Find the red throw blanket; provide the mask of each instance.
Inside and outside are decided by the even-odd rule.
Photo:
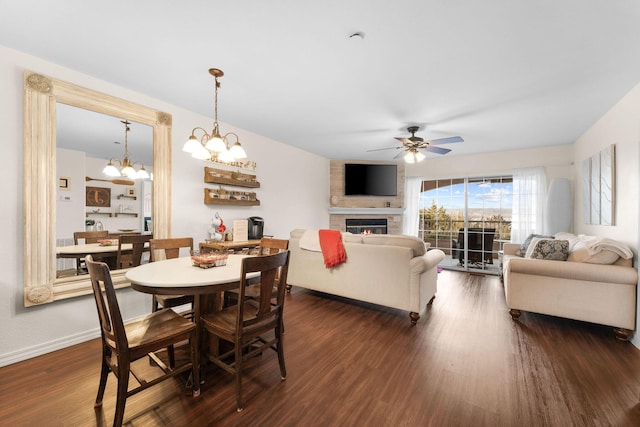
[[[319,232],[319,241],[323,256],[326,268],[332,268],[346,261],[346,253],[342,241],[340,230],[320,229]]]

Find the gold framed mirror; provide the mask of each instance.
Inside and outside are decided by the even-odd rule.
[[[56,217],[56,188],[59,184],[56,175],[56,103],[61,103],[150,125],[153,129],[153,160],[154,168],[152,217],[155,237],[161,238],[170,237],[171,163],[171,137],[172,115],[95,91],[29,71],[25,71],[24,78],[24,294],[24,306],[32,306],[92,293],[89,275],[56,279],[55,221]],[[126,270],[117,270],[111,274],[117,288],[128,286],[124,276]]]

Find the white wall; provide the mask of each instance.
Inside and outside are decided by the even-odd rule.
[[[4,183],[0,221],[3,227],[0,250],[0,366],[38,355],[99,336],[95,304],[89,295],[28,308],[23,306],[23,73],[27,69],[173,114],[172,178],[172,236],[192,236],[197,242],[205,238],[210,219],[217,209],[225,221],[257,215],[265,218],[265,233],[287,238],[290,230],[297,227],[314,228],[328,228],[328,201],[329,165],[328,159],[293,148],[261,136],[220,123],[224,132],[233,131],[240,135],[245,150],[258,165],[257,175],[262,187],[257,192],[262,206],[233,208],[205,206],[203,202],[203,162],[192,159],[181,151],[183,141],[195,126],[211,127],[213,118],[193,113],[147,96],[0,46],[0,154],[4,165],[0,170],[0,180]],[[118,292],[124,319],[131,319],[147,313],[150,308],[150,297],[126,288]]]
[[[429,157],[420,163],[406,165],[406,176],[422,177],[426,179],[435,179],[469,177],[476,177],[508,175],[516,168],[539,166],[545,166],[548,183],[554,178],[564,178],[573,179],[573,150],[572,145],[562,145],[523,150],[487,153],[465,156],[447,156]]]
[[[606,114],[578,139],[574,148],[576,165],[580,165],[584,159],[591,157],[610,144],[616,144],[616,220],[614,226],[589,225],[585,224],[582,217],[582,189],[581,168],[576,168],[574,172],[574,180],[577,185],[576,198],[576,208],[574,212],[574,221],[576,232],[593,235],[603,235],[626,243],[633,249],[635,257],[634,264],[637,268],[638,260],[640,193],[640,84],[633,89]],[[640,317],[640,299],[637,292],[637,301],[636,331]],[[640,348],[640,334],[636,333],[632,342]]]

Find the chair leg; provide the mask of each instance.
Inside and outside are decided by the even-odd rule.
[[[175,346],[171,345],[167,347],[167,349],[169,360],[169,367],[172,369],[176,368],[175,367],[175,356],[174,347]]]
[[[242,393],[242,377],[243,361],[243,357],[242,353],[243,351],[243,347],[240,342],[236,341],[235,346],[235,359],[236,389],[237,411],[240,412],[243,410]]]
[[[129,378],[129,365],[127,362],[126,366],[119,366],[118,380],[117,389],[117,396],[113,427],[118,427],[122,426],[124,415],[125,406],[127,397],[127,393]]]
[[[276,334],[278,338],[277,343],[277,352],[281,375],[281,379],[284,380],[286,379],[286,372],[284,356],[284,352],[282,338],[281,336],[282,332],[277,330],[276,329]]]
[[[193,397],[198,397],[200,394],[200,378],[199,351],[196,340],[194,338],[190,338],[189,342],[192,364],[192,377],[193,381],[192,392]]]
[[[94,408],[98,408],[102,406],[104,393],[109,373],[110,373],[110,369],[104,359],[105,356],[103,354],[102,366],[101,370],[99,386],[98,391],[94,405]]]

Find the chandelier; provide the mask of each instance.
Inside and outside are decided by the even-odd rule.
[[[147,171],[146,171],[142,162],[132,162],[129,157],[128,148],[128,133],[130,130],[130,122],[126,120],[120,120],[125,126],[125,149],[123,161],[116,159],[110,159],[107,165],[103,170],[104,174],[112,177],[125,176],[131,179],[146,179],[150,176]],[[140,169],[136,171],[135,166],[136,164],[140,164]],[[114,162],[119,165],[119,169],[115,166]]]
[[[221,137],[218,120],[218,90],[220,84],[218,79],[224,75],[222,70],[216,68],[212,68],[208,71],[215,78],[214,126],[210,133],[200,127],[193,128],[191,135],[183,147],[183,151],[192,154],[192,157],[203,160],[215,159],[226,162],[233,162],[247,157],[246,153],[240,143],[238,135],[230,132]],[[235,137],[235,142],[231,146],[229,139],[230,136]],[[196,136],[197,130],[203,133],[199,140]]]

